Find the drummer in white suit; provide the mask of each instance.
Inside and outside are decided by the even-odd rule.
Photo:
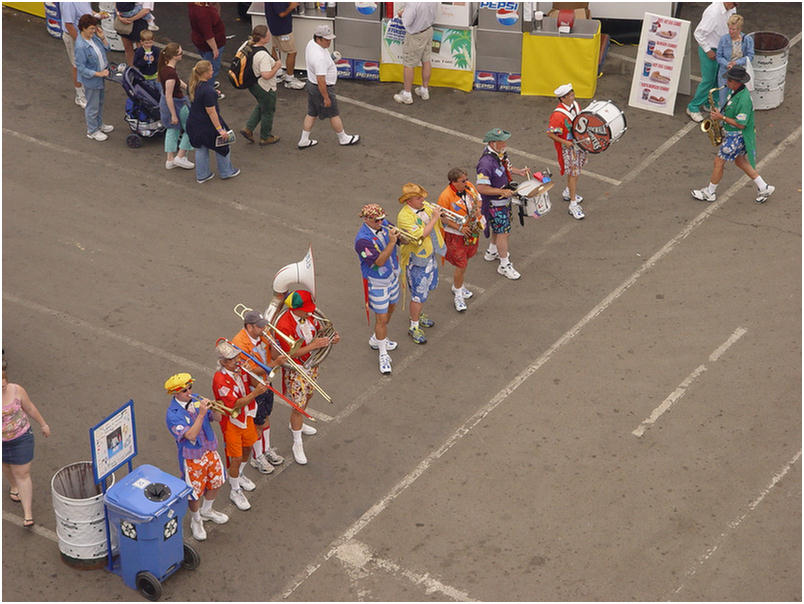
[[[583,199],[577,192],[577,182],[588,156],[586,151],[576,144],[572,131],[572,124],[575,118],[580,113],[571,82],[558,87],[554,92],[559,102],[550,117],[547,135],[554,141],[561,175],[566,173],[568,184],[562,194],[564,200],[569,202],[568,213],[578,221],[586,217],[580,205]]]

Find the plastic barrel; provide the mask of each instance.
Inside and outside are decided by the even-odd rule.
[[[53,506],[56,518],[56,531],[62,560],[72,567],[84,569],[101,568],[106,564],[107,550],[103,495],[101,486],[94,483],[92,463],[87,460],[68,465],[60,469],[53,477],[51,483]],[[114,483],[114,474],[106,480],[109,487]]]
[[[781,33],[760,31],[748,34],[754,39],[755,54],[752,64],[754,72],[754,89],[751,94],[754,109],[759,110],[771,109],[780,106],[783,100],[789,49],[789,39]]]

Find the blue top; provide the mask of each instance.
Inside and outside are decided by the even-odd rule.
[[[166,424],[169,431],[176,441],[178,449],[178,456],[180,472],[184,474],[184,459],[198,459],[207,451],[213,451],[217,449],[217,440],[210,421],[211,414],[208,410],[202,424],[202,429],[194,441],[187,440],[184,436],[185,431],[191,427],[197,416],[196,408],[190,402],[189,411],[173,397],[166,413]]]
[[[716,53],[716,60],[720,67],[719,68],[721,72],[726,72],[728,63],[731,61],[732,51],[732,40],[730,34],[725,34],[719,41]],[[754,48],[754,42],[753,37],[742,34],[742,52],[743,56],[736,60],[736,64],[746,67],[746,59],[750,59],[753,63],[753,58],[755,53]]]
[[[360,259],[361,265],[361,271],[364,279],[389,279],[399,268],[399,264],[397,250],[395,245],[386,263],[380,267],[374,263],[388,244],[388,230],[390,223],[384,218],[382,224],[382,231],[379,235],[364,222],[355,237],[354,248]]]
[[[286,17],[280,17],[279,13],[284,12],[288,7],[290,3],[276,2],[264,2],[265,7],[264,11],[270,33],[274,36],[286,35],[292,32],[292,11]]]
[[[108,42],[103,42],[99,37],[95,35],[88,41],[79,33],[75,43],[75,57],[78,81],[83,84],[85,88],[100,89],[104,88],[104,78],[94,74],[108,67],[108,60],[106,56],[106,51],[110,49]],[[99,60],[99,53],[102,61]]]

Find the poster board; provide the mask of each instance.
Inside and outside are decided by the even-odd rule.
[[[133,402],[133,398],[89,430],[94,479],[96,484],[100,483],[120,467],[137,455],[137,444]]]
[[[686,53],[689,47],[688,42],[690,22],[653,13],[645,12],[629,99],[629,106],[669,115],[673,115],[676,96],[678,91],[682,73],[682,67],[685,63]]]

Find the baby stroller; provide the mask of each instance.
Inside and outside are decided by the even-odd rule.
[[[142,138],[150,138],[162,133],[166,130],[160,119],[160,111],[159,106],[161,95],[161,88],[158,82],[154,80],[146,80],[140,71],[135,66],[118,66],[114,68],[110,64],[110,74],[109,78],[121,84],[128,97],[125,109],[125,119],[129,126],[132,133],[126,137],[126,144],[131,148],[138,148],[142,146]]]

